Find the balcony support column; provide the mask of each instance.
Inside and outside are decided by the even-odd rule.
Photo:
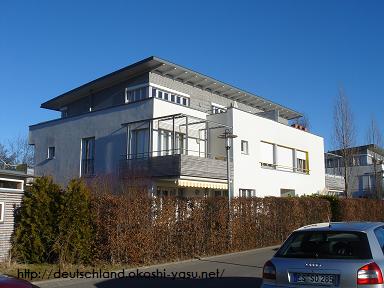
[[[128,124],[126,127],[127,134],[126,137],[126,159],[130,159],[131,142],[130,127]]]
[[[185,135],[186,140],[185,147],[186,145],[185,151],[185,155],[188,155],[189,148],[188,145],[189,140],[188,131],[189,130],[188,125],[188,116],[185,116],[186,128],[186,137]]]
[[[148,157],[151,158],[153,153],[153,120],[149,120],[148,126],[149,140],[148,147],[149,145],[148,150]]]
[[[172,151],[172,155],[175,155],[176,153],[176,141],[175,124],[175,116],[172,116],[172,141],[171,145]]]
[[[205,157],[208,158],[210,154],[209,147],[210,147],[209,143],[210,145],[209,127],[208,120],[205,124]]]

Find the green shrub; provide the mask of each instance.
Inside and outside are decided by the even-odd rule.
[[[62,204],[60,208],[60,214],[58,218],[58,236],[53,248],[59,256],[59,263],[86,263],[90,261],[93,235],[91,214],[90,213],[89,202],[90,194],[87,188],[80,179],[70,181],[62,197]]]
[[[36,179],[32,186],[28,188],[23,199],[21,207],[17,211],[15,219],[16,226],[12,239],[12,256],[21,261],[27,263],[34,263],[53,262],[57,260],[57,255],[52,249],[57,237],[58,231],[57,219],[59,214],[62,197],[62,192],[59,186],[53,182],[49,176]]]

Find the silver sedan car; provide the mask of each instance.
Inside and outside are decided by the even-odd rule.
[[[263,269],[263,288],[288,287],[341,287],[350,288],[357,287],[361,288],[366,287],[373,288],[380,287],[384,288],[383,272],[384,266],[384,223],[378,222],[342,222],[334,223],[330,222],[306,226],[294,231],[283,244],[271,260],[266,262]]]

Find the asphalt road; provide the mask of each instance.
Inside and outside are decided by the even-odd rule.
[[[193,287],[239,287],[244,288],[249,287],[256,288],[260,286],[261,282],[262,266],[275,253],[276,246],[248,251],[218,256],[152,266],[135,269],[124,270],[124,274],[129,277],[114,279],[109,278],[99,279],[63,279],[33,282],[41,288],[50,287],[91,288],[142,287],[165,287],[169,288],[180,287],[186,288]],[[122,272],[121,274],[116,276],[122,276]]]

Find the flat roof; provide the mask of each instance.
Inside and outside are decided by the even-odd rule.
[[[365,150],[369,150],[379,155],[384,156],[384,148],[374,144],[368,144],[366,145],[358,146],[349,148],[346,150],[354,152],[351,154],[356,154],[356,155],[365,151]],[[338,149],[340,150],[336,150],[327,152],[327,154],[333,155],[337,155],[338,156],[342,154],[342,149]]]
[[[234,101],[245,104],[263,111],[278,110],[280,117],[290,120],[303,116],[298,112],[273,102],[262,97],[217,80],[208,76],[154,56],[147,58],[116,71],[94,80],[67,92],[41,104],[41,108],[59,111],[61,107],[68,105],[70,103],[92,94],[110,87],[134,77],[150,72],[156,73],[195,87],[214,93]]]

